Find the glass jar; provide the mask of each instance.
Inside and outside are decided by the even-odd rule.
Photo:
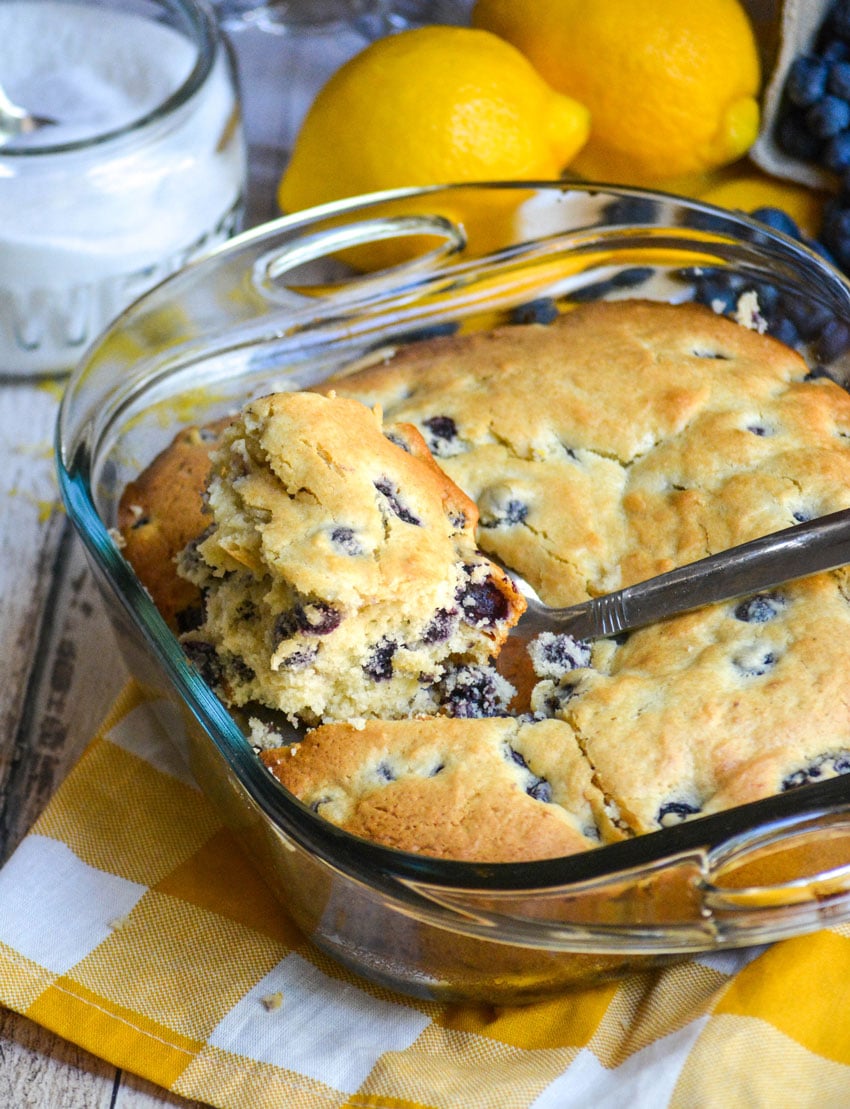
[[[0,67],[7,92],[15,102],[54,122],[29,134],[9,137],[0,148],[0,373],[10,376],[52,375],[72,369],[89,342],[135,298],[188,261],[241,228],[247,166],[233,65],[213,16],[197,0],[150,0],[143,6],[132,0],[0,0]]]

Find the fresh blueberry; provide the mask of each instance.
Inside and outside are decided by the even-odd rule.
[[[818,49],[818,56],[829,65],[841,61],[846,60],[850,55],[850,48],[848,44],[838,39],[833,38],[824,40]]]
[[[394,336],[392,340],[400,346],[406,344],[450,336],[456,333],[459,327],[459,323],[452,321],[431,324]]]
[[[798,107],[807,108],[823,98],[826,93],[830,67],[822,58],[807,54],[796,57],[789,68],[785,85],[785,90],[790,101]]]
[[[783,316],[770,321],[768,325],[768,333],[781,342],[788,346],[793,348],[800,340],[799,332],[795,324],[789,319]]]
[[[601,281],[593,282],[581,287],[573,288],[569,294],[569,300],[574,303],[585,303],[592,302],[603,299],[616,288],[612,279],[608,279]]]
[[[850,327],[841,320],[834,318],[826,323],[821,332],[815,345],[815,356],[819,362],[827,363],[837,360],[850,346]]]
[[[830,310],[820,303],[811,301],[805,298],[788,296],[782,299],[781,311],[794,325],[803,340],[808,341],[814,339],[832,318],[832,314]]]
[[[632,288],[644,283],[653,275],[654,271],[652,267],[645,266],[643,267],[628,267],[616,274],[611,279],[612,285],[616,288]]]
[[[850,2],[846,0],[836,0],[829,13],[827,24],[828,30],[845,42],[850,42]]]
[[[720,277],[708,277],[699,281],[696,286],[694,299],[699,303],[709,306],[715,311],[724,314],[734,311],[738,298],[738,292]]]
[[[822,162],[825,167],[835,173],[840,173],[850,167],[850,130],[843,130],[827,141],[822,153]]]
[[[760,282],[753,285],[753,289],[757,296],[759,308],[762,314],[769,317],[775,312],[780,302],[781,296],[779,289],[773,284]]]
[[[658,208],[658,202],[648,197],[636,196],[632,197],[627,196],[610,201],[605,207],[604,212],[606,223],[613,224],[652,223],[656,219]]]
[[[511,323],[520,324],[528,324],[535,323],[547,325],[553,322],[559,315],[557,305],[554,299],[547,297],[542,297],[512,308],[509,317]]]
[[[806,111],[806,122],[812,134],[821,139],[829,139],[850,126],[850,105],[846,101],[831,95],[826,95],[820,100],[810,106]]]
[[[825,203],[823,208],[820,239],[828,245],[832,241],[846,240],[850,235],[850,207],[846,202],[845,197],[850,181],[850,173],[844,177],[841,194],[829,198]]]
[[[805,236],[802,241],[804,245],[822,258],[831,265],[835,266],[836,262],[835,258],[831,251],[821,242],[817,239],[813,239]]]
[[[776,140],[781,149],[791,157],[804,162],[816,162],[820,154],[822,142],[809,128],[804,112],[801,110],[796,112],[792,111],[785,114],[779,119],[776,134]]]
[[[850,100],[850,64],[845,60],[838,60],[828,66],[827,91],[831,94],[845,100]]]
[[[777,207],[771,206],[765,206],[754,209],[750,214],[753,218],[775,230],[795,239],[799,239],[801,235],[800,229],[796,222],[788,213]]]

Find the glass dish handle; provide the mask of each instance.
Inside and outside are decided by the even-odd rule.
[[[299,236],[268,251],[255,261],[252,274],[252,287],[266,299],[278,303],[291,303],[293,293],[303,292],[304,288],[285,284],[282,279],[308,264],[329,258],[356,247],[396,238],[419,236],[438,239],[437,245],[389,268],[372,273],[354,273],[341,285],[335,283],[332,294],[335,300],[361,299],[373,290],[385,293],[388,287],[398,288],[399,275],[433,269],[451,255],[459,253],[466,246],[466,236],[462,227],[441,215],[377,216],[339,225],[326,226]],[[310,285],[310,297],[315,300],[317,287]]]
[[[709,857],[709,876],[704,889],[706,907],[716,915],[748,910],[780,911],[799,906],[824,904],[838,895],[850,893],[850,807],[842,805],[793,815],[731,838],[712,851]]]
[[[758,825],[715,846],[680,853],[583,882],[533,891],[450,890],[420,882],[403,883],[427,902],[451,914],[450,927],[461,934],[498,935],[503,942],[539,943],[542,932],[553,950],[671,954],[766,943],[850,919],[850,806],[812,811]]]

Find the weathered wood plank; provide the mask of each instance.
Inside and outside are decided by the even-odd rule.
[[[31,670],[14,741],[14,761],[7,771],[5,798],[2,808],[6,845],[0,845],[0,856],[8,855],[30,827],[88,743],[128,676],[116,648],[109,622],[86,565],[81,542],[68,525],[55,552],[52,589],[45,600],[47,608],[38,639],[37,658]]]
[[[4,679],[0,686],[0,814],[10,772],[17,755],[16,740],[29,677],[35,663],[38,631],[47,597],[51,589],[53,562],[65,525],[65,517],[57,508],[57,491],[53,468],[51,446],[57,404],[55,394],[34,386],[19,385],[0,389],[0,503],[3,507],[0,534],[0,661]],[[0,820],[0,848],[3,840],[3,824]]]
[[[122,1072],[19,1015],[0,1009],[0,1105],[7,1109],[162,1109],[165,1105],[178,1109],[204,1109],[201,1103],[180,1098],[136,1076]]]
[[[52,457],[52,438],[57,406],[56,392],[35,386],[16,385],[0,389],[0,504],[0,661],[5,679],[0,684],[0,862],[11,853],[74,764],[127,677],[85,561],[81,544],[59,506]],[[0,1105],[24,1109],[145,1109],[166,1105],[191,1105],[134,1076],[129,1076],[20,1016],[0,1008]]]
[[[92,1056],[23,1017],[0,1009],[0,1105],[22,1109],[111,1109],[117,1080],[115,1068]]]

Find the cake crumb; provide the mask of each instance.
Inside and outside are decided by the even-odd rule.
[[[764,333],[767,327],[767,322],[761,313],[758,300],[758,296],[755,290],[748,290],[741,295],[737,302],[735,314],[735,319],[737,323],[760,334]]]

